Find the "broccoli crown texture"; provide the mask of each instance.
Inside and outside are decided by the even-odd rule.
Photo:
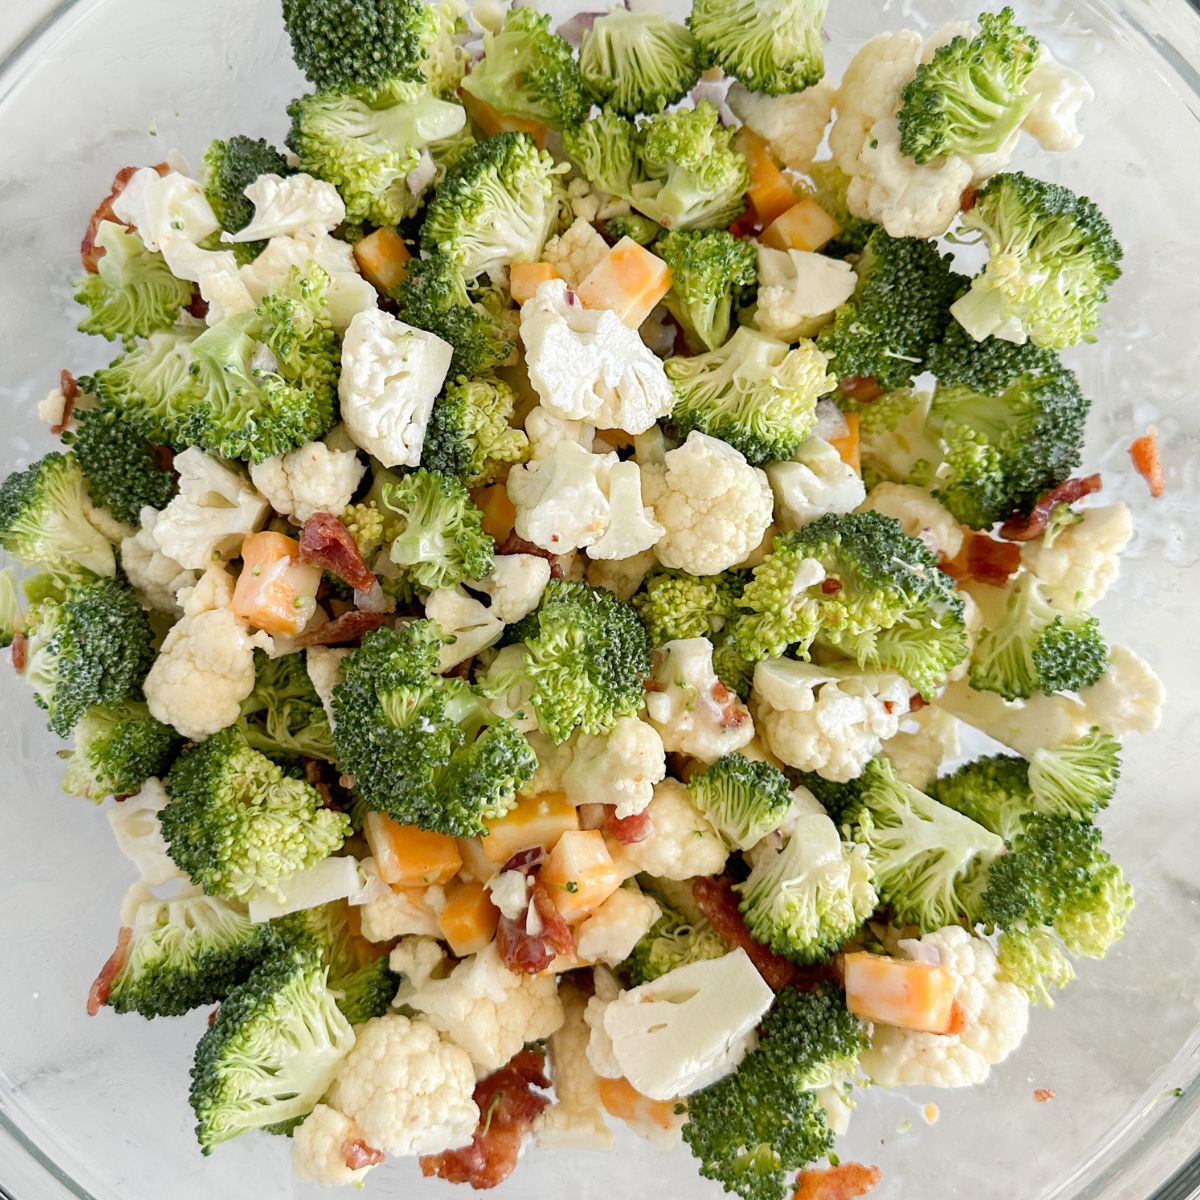
[[[627,986],[631,988],[651,981],[678,967],[694,962],[723,957],[731,948],[705,921],[692,922],[685,915],[659,901],[662,914],[635,945],[628,958],[621,963],[619,970]]]
[[[659,646],[669,641],[703,636],[710,637],[737,614],[736,602],[749,578],[749,572],[733,569],[716,576],[698,577],[679,571],[660,569],[648,575],[641,588],[629,601],[645,625],[651,646]]]
[[[610,243],[614,244],[624,237],[628,237],[639,245],[650,246],[663,232],[662,227],[656,222],[637,213],[630,212],[608,218],[604,223],[603,231]],[[589,122],[589,125],[597,124],[599,117],[596,122]]]
[[[1021,988],[1033,1003],[1053,1007],[1053,996],[1050,988],[1061,989],[1075,979],[1075,970],[1053,930],[1043,925],[1029,930],[1008,930],[1002,933],[997,943],[997,957],[999,970],[1003,978]]]
[[[340,980],[334,981],[331,977],[330,984],[337,1004],[343,1015],[353,1027],[377,1017],[384,1016],[390,1011],[401,980],[389,968],[387,954],[368,962]]]
[[[236,135],[227,139],[213,141],[205,152],[203,177],[205,194],[223,230],[231,234],[239,232],[250,223],[254,215],[254,204],[245,194],[245,189],[260,177],[267,174],[285,177],[297,172],[284,155],[263,139],[253,139],[243,135]],[[249,243],[238,243],[231,247],[240,261],[252,261],[265,246],[264,241]]]
[[[932,798],[968,817],[1009,842],[1018,834],[1025,816],[1034,809],[1032,793],[1029,784],[1029,764],[1018,755],[997,754],[979,758],[963,765],[950,774],[937,779],[928,791]]]
[[[700,74],[699,51],[689,30],[660,13],[615,9],[598,18],[584,35],[578,55],[583,80],[595,101],[627,116],[657,112],[683,98],[694,86]]]
[[[782,772],[768,763],[749,759],[737,752],[723,756],[690,777],[687,787],[693,805],[704,814],[732,847],[745,850],[779,827],[790,808],[790,785]]]
[[[724,344],[728,337],[733,309],[742,304],[757,281],[757,255],[752,241],[735,238],[725,230],[692,230],[665,234],[655,243],[654,251],[671,269],[672,284],[665,298],[665,305],[679,323],[691,346],[713,350]]]
[[[635,183],[647,184],[640,165],[637,127],[633,122],[606,105],[597,115],[564,130],[562,136],[564,150],[590,183],[599,190],[628,200],[632,198]],[[639,244],[647,244],[662,231],[662,226],[655,220],[634,214],[635,218],[649,224],[640,227],[646,236],[646,243],[634,235]],[[608,224],[610,238],[617,239],[620,225]],[[627,218],[613,218],[617,221]]]
[[[255,686],[241,706],[240,727],[248,744],[253,748],[271,757],[288,759],[305,758],[333,761],[336,757],[331,730],[325,710],[308,674],[303,653],[293,653],[271,658],[261,651],[255,651]]]
[[[516,396],[508,384],[493,378],[470,380],[460,377],[447,385],[434,406],[422,446],[421,465],[426,470],[459,480],[470,488],[491,482],[504,465],[522,462],[528,456],[528,440],[524,432],[510,425]]]
[[[63,753],[66,760],[63,782],[64,791],[99,802],[108,796],[123,797],[137,793],[149,777],[160,775],[170,763],[179,741],[175,731],[152,717],[143,701],[127,701],[118,704],[97,706],[88,710],[74,728],[74,749]]]

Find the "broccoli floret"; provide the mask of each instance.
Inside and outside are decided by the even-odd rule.
[[[562,138],[564,150],[589,182],[600,191],[630,200],[636,182],[645,180],[641,173],[637,129],[633,122],[606,107],[593,117],[563,131]],[[650,223],[655,237],[661,232],[661,227],[655,220]],[[608,227],[612,237],[618,237],[610,220]],[[637,219],[649,222],[649,217]]]
[[[627,236],[640,245],[649,246],[664,232],[661,226],[647,217],[632,212],[608,218],[604,223],[603,232],[610,243],[614,244]]]
[[[508,384],[492,378],[470,380],[460,377],[448,385],[435,403],[422,447],[421,466],[428,471],[459,479],[469,488],[492,482],[504,465],[522,462],[528,456],[528,440],[524,432],[510,425],[516,396]]]
[[[95,243],[105,251],[97,264],[97,273],[89,273],[76,282],[75,300],[90,310],[78,327],[81,332],[100,335],[111,341],[121,337],[128,346],[136,339],[172,326],[182,310],[192,299],[194,284],[174,278],[160,253],[149,251],[136,233],[115,222],[101,221]]]
[[[24,626],[27,640],[25,677],[34,691],[36,703],[49,713],[48,727],[63,738],[68,737],[87,712],[97,706],[119,706],[126,700],[140,698],[140,689],[155,654],[149,621],[129,587],[114,578],[69,584],[61,601],[48,598],[27,613]]]
[[[298,155],[302,169],[336,186],[346,206],[349,221],[369,221],[380,226],[393,225],[418,211],[423,193],[408,186],[407,177],[419,165],[427,145],[460,135],[466,123],[463,107],[434,97],[424,83],[396,84],[385,94],[370,99],[348,93],[318,92],[294,101],[287,108],[292,121],[286,144]]]
[[[264,140],[238,135],[227,139],[212,141],[205,154],[203,176],[205,195],[224,231],[231,234],[238,233],[250,223],[254,215],[254,205],[245,194],[245,189],[262,176],[269,174],[284,177],[294,174],[296,170],[280,152]],[[254,260],[266,245],[265,240],[247,243],[221,244],[223,248],[232,249],[239,262],[246,263]]]
[[[0,648],[5,648],[11,645],[16,635],[22,631],[24,616],[21,592],[15,567],[9,566],[0,570]]]
[[[712,635],[737,613],[735,602],[749,577],[747,572],[735,569],[716,576],[696,577],[681,571],[657,570],[649,575],[630,603],[645,625],[652,646],[658,646],[668,641]]]
[[[1036,577],[1026,571],[1013,584],[1004,615],[994,628],[982,632],[971,654],[970,683],[976,689],[997,692],[1008,700],[1029,698],[1034,692],[1078,691],[1096,682],[1108,667],[1108,653],[1096,619],[1084,613],[1059,612],[1044,597]]]
[[[108,796],[124,797],[137,793],[150,777],[160,775],[170,763],[179,741],[175,731],[152,717],[144,702],[128,701],[120,704],[92,708],[79,721],[74,730],[75,748],[60,754],[67,760],[62,785],[66,792],[99,802]]]
[[[857,401],[840,392],[835,398],[841,411],[859,415],[859,440],[863,479],[868,490],[881,481],[907,483],[927,488],[932,487],[934,472],[943,457],[943,443],[929,431],[927,423],[931,394],[903,387],[871,401]]]
[[[529,7],[520,7],[508,12],[499,33],[484,33],[484,56],[461,82],[463,90],[500,112],[537,122],[558,129],[576,124],[585,116],[590,106],[585,92],[584,83],[570,45],[560,36],[550,31],[550,16]]]
[[[741,700],[748,703],[752,690],[755,661],[744,654],[737,643],[729,626],[710,638],[713,644],[713,669],[719,680],[728,688],[737,694]]]
[[[176,494],[177,487],[174,473],[163,465],[134,418],[107,402],[102,402],[96,407],[78,411],[77,428],[72,441],[73,453],[84,473],[89,496],[96,506],[107,507],[118,521],[137,527],[142,507],[162,510]]]
[[[935,243],[913,238],[893,238],[879,228],[871,234],[856,265],[857,286],[850,300],[835,311],[833,321],[818,336],[818,344],[831,358],[830,369],[839,377],[872,378],[886,391],[910,386],[923,367],[926,355],[945,329],[949,307],[966,281],[951,270],[951,256],[941,254]]]
[[[111,544],[87,519],[88,498],[85,478],[75,455],[52,452],[24,469],[8,476],[0,487],[0,544],[9,553],[26,564],[39,566],[60,577],[88,574],[112,576],[117,568]]]
[[[369,564],[389,539],[387,535],[394,517],[380,509],[378,501],[368,499],[349,505],[340,516],[349,531],[365,561]],[[396,534],[392,527],[391,536]]]
[[[937,690],[968,651],[961,602],[949,577],[937,570],[934,558],[921,542],[904,534],[896,520],[874,513],[828,514],[798,531],[778,535],[771,552],[757,568],[737,603],[742,613],[731,630],[738,651],[750,661],[780,656],[790,648],[803,657],[813,645],[835,648],[870,670],[895,670],[927,697]]]
[[[1054,919],[1054,929],[1070,953],[1096,959],[1103,958],[1112,944],[1121,938],[1127,918],[1134,905],[1133,889],[1125,880],[1121,869],[1100,851],[1101,859],[1087,869],[1087,885],[1074,891],[1061,905]]]
[[[1120,745],[1113,737],[1094,727],[1080,741],[1037,748],[1029,763],[1028,778],[1037,811],[1052,815],[1070,816],[1082,820],[1091,819],[1112,800],[1120,773]]]
[[[697,45],[688,29],[657,12],[632,12],[617,8],[598,18],[584,35],[579,51],[579,67],[584,81],[596,103],[610,105],[616,111],[631,117],[641,113],[654,113],[682,99],[695,86],[701,70]]]
[[[428,206],[421,230],[421,248],[428,256],[440,251],[451,258],[467,281],[473,281],[481,275],[518,262],[536,261],[558,220],[565,192],[559,177],[563,169],[525,133],[507,132],[491,137],[468,148],[450,170]]]
[[[903,88],[899,120],[901,151],[922,164],[945,155],[984,155],[996,152],[1016,133],[1037,99],[1025,88],[1040,54],[1040,45],[1027,30],[1016,24],[1012,8],[1005,8],[999,14],[983,13],[979,19],[979,33],[970,38],[959,34],[937,49],[930,62],[920,64],[913,79]]]
[[[1016,342],[1028,341],[1056,350],[1092,339],[1109,285],[1119,278],[1122,250],[1109,224],[1094,202],[1063,187],[1016,172],[996,175],[977,192],[975,204],[961,217],[962,231],[978,231],[989,252],[988,266],[972,280],[970,290],[954,303],[950,311],[967,332],[978,341],[992,334]]]
[[[1019,832],[1024,818],[1034,807],[1028,776],[1028,763],[1018,755],[998,754],[979,758],[936,780],[929,790],[931,797],[961,813],[1010,842]]]
[[[732,310],[747,301],[747,292],[757,284],[757,256],[753,242],[736,238],[724,230],[670,232],[658,239],[654,251],[671,268],[672,284],[663,302],[683,329],[690,346],[714,350],[724,344],[729,334]]]
[[[463,44],[469,32],[464,15],[464,7],[456,0],[425,0],[424,7],[426,26],[423,36],[424,56],[420,64],[421,72],[436,96],[451,99],[461,83],[470,62],[470,55]]]
[[[679,967],[694,962],[718,958],[728,953],[731,947],[704,921],[694,922],[678,911],[659,901],[661,915],[635,945],[628,958],[621,963],[619,969],[627,987],[632,988],[651,981]]]
[[[1002,933],[998,941],[997,952],[998,965],[1003,978],[1019,987],[1029,998],[1031,1003],[1054,1007],[1050,988],[1061,989],[1075,979],[1075,971],[1053,930],[1045,926],[1039,926],[1029,930],[1009,930]]]
[[[399,529],[390,549],[391,560],[405,571],[416,586],[430,591],[455,586],[465,580],[482,580],[492,569],[495,540],[482,529],[483,516],[460,479],[419,468],[383,489],[383,505],[399,519]]]
[[[501,816],[513,807],[515,790],[529,780],[537,766],[537,757],[515,727],[491,714],[478,690],[460,679],[436,675],[441,639],[435,624],[420,619],[401,628],[372,631],[343,663],[343,679],[333,692],[334,734],[340,768],[355,777],[355,789],[368,808],[385,812],[401,823],[468,838],[484,832],[484,818]]]
[[[195,892],[164,899],[149,898],[138,906],[133,921],[127,955],[113,981],[105,1003],[119,1013],[136,1012],[147,1018],[182,1015],[197,1007],[222,1000],[252,972],[274,946],[269,925],[252,923],[247,916],[224,901]]]
[[[823,354],[809,340],[794,348],[743,325],[726,344],[705,354],[667,359],[665,367],[677,397],[669,419],[682,437],[694,429],[732,444],[751,464],[790,459],[815,425],[817,400],[837,385]]]
[[[255,686],[242,704],[239,724],[247,742],[251,747],[273,758],[307,758],[334,761],[336,756],[329,722],[321,701],[308,675],[303,653],[293,653],[271,658],[261,651],[255,651]]]
[[[242,900],[257,894],[281,895],[279,884],[300,870],[313,865],[340,847],[351,829],[347,816],[324,807],[320,793],[302,779],[290,777],[276,764],[247,744],[244,734],[235,725],[180,754],[164,782],[168,800],[159,817],[171,859],[207,894]]]
[[[196,1133],[204,1154],[210,1153],[217,1145],[248,1130],[289,1121],[310,1111],[331,1083],[339,1063],[353,1046],[354,1034],[327,985],[327,969],[315,940],[283,946],[255,969],[248,979],[229,994],[196,1049],[189,1098],[198,1121]]]
[[[688,23],[699,45],[705,66],[719,65],[751,90],[776,95],[802,91],[820,81],[824,74],[822,27],[828,0],[695,0]]]
[[[738,753],[730,753],[691,776],[687,785],[690,798],[694,806],[705,815],[732,848],[747,851],[768,834],[779,827],[790,808],[791,801],[789,781],[778,769],[763,761],[751,760]]]
[[[373,1018],[385,1015],[390,1011],[401,979],[389,969],[387,954],[365,964],[349,975],[340,980],[330,980],[330,986],[340,1010],[351,1025],[357,1026]]]
[[[837,223],[840,232],[820,250],[823,255],[840,258],[860,254],[876,227],[874,223],[853,215],[849,210],[847,196],[850,178],[832,158],[813,163],[807,171],[815,186],[814,197],[818,203]]]

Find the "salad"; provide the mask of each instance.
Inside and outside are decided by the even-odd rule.
[[[0,634],[64,750],[64,790],[99,804],[137,873],[86,1008],[154,1018],[206,1012],[188,1090],[202,1152],[249,1132],[290,1138],[296,1176],[328,1186],[356,1184],[385,1160],[416,1156],[422,1174],[490,1189],[512,1173],[526,1145],[607,1151],[620,1124],[665,1150],[684,1142],[703,1176],[747,1200],[845,1198],[873,1188],[879,1168],[837,1161],[834,1145],[869,1087],[974,1086],[1019,1046],[1030,1014],[1121,937],[1134,897],[1096,822],[1118,786],[1120,739],[1156,728],[1164,690],[1133,649],[1109,644],[1091,610],[1115,580],[1132,519],[1080,465],[1089,402],[1060,352],[1093,340],[1123,253],[1094,201],[1011,167],[1027,144],[1069,152],[1091,89],[1006,9],[934,33],[883,33],[860,47],[837,85],[824,76],[821,0],[696,0],[685,26],[654,12],[585,14],[556,32],[537,10],[442,0],[283,0],[283,22],[312,91],[290,103],[284,148],[236,134],[212,142],[195,171],[180,158],[120,170],[83,236],[80,329],[119,345],[115,360],[61,381],[41,411],[61,445],[0,485]],[[1164,486],[1152,430],[1130,452],[1155,496]]]

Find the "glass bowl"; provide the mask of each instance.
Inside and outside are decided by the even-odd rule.
[[[1200,176],[1200,20],[1183,0],[1028,0],[1019,14],[1067,62],[1086,71],[1099,96],[1083,117],[1088,139],[1071,157],[1041,155],[1026,138],[1016,165],[1066,182],[1098,199],[1126,247],[1126,272],[1105,312],[1102,342],[1069,355],[1094,403],[1088,466],[1104,472],[1104,500],[1125,499],[1134,509],[1137,531],[1120,581],[1101,606],[1106,630],[1157,664],[1172,700],[1160,733],[1128,743],[1121,792],[1104,821],[1113,851],[1137,887],[1140,902],[1125,936],[1103,964],[1086,964],[1052,1011],[1036,1009],[1026,1043],[980,1089],[870,1093],[861,1103],[840,1155],[883,1167],[879,1198],[1129,1198],[1190,1195],[1199,1173],[1185,1162],[1200,1142],[1200,843],[1194,800],[1200,767],[1200,640],[1194,620],[1200,585],[1196,543],[1198,414],[1192,366],[1200,304],[1200,250],[1195,215]],[[88,985],[111,948],[130,867],[115,850],[103,814],[60,792],[57,748],[24,689],[13,684],[0,695],[0,745],[11,791],[0,807],[0,1190],[19,1200],[268,1200],[321,1194],[291,1182],[286,1141],[257,1135],[223,1146],[208,1160],[197,1152],[186,1095],[190,1056],[207,1014],[152,1021],[83,1012]],[[34,410],[65,365],[80,374],[106,360],[106,344],[75,333],[70,290],[83,226],[119,166],[159,161],[177,147],[196,163],[211,137],[241,133],[283,140],[286,102],[301,90],[273,0],[77,0],[59,5],[0,67],[0,322],[4,349],[0,399],[4,472],[48,451],[52,441]],[[717,1197],[717,1186],[699,1180],[684,1149],[664,1157],[624,1136],[611,1156],[530,1153],[500,1195]],[[831,77],[838,78],[851,48],[886,27],[931,26],[976,13],[976,0],[833,0],[829,20]],[[1168,492],[1152,504],[1125,451],[1148,422],[1158,423],[1167,466]],[[410,1159],[371,1175],[372,1196],[449,1195],[449,1185],[421,1180]],[[930,1102],[941,1108],[935,1125],[922,1116]],[[1034,1102],[1041,1087],[1056,1092],[1051,1103]]]

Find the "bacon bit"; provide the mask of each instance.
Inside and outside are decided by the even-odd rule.
[[[603,824],[603,832],[622,845],[631,845],[642,841],[654,831],[653,820],[649,812],[645,811],[623,818],[616,817],[614,809]]]
[[[207,1018],[207,1023],[210,1028],[214,1026],[217,1020],[220,1011],[220,1007],[218,1004],[209,1014]]]
[[[843,586],[839,580],[832,578],[825,578],[821,584],[821,591],[827,595],[834,595],[840,592]]]
[[[1032,1096],[1035,1102],[1041,1104],[1046,1103],[1056,1098],[1056,1093],[1053,1089],[1045,1088],[1038,1088],[1033,1091]]]
[[[363,592],[370,590],[376,582],[375,576],[366,565],[356,542],[346,526],[338,517],[326,512],[314,513],[305,523],[300,534],[300,560],[329,571],[356,591]]]
[[[977,200],[978,190],[976,186],[972,184],[965,188],[961,194],[960,203],[960,211],[965,212],[971,211],[975,207]]]
[[[191,299],[185,310],[192,316],[203,321],[206,318],[209,310],[208,302],[204,299],[198,290],[194,291]]]
[[[467,659],[442,672],[442,677],[468,679],[473,659]]]
[[[76,379],[69,370],[63,369],[60,373],[60,389],[64,397],[63,411],[60,420],[50,427],[50,433],[58,437],[69,427],[80,392]]]
[[[749,711],[734,692],[727,688],[725,684],[718,679],[710,688],[710,697],[721,713],[719,723],[722,729],[736,729],[745,723],[750,717]]]
[[[810,1169],[801,1172],[797,1179],[797,1187],[792,1200],[853,1200],[866,1194],[880,1181],[881,1173],[878,1167],[854,1163],[847,1163],[825,1169]]]
[[[133,227],[118,220],[113,209],[113,202],[121,195],[132,176],[141,168],[130,166],[119,170],[113,180],[109,195],[102,200],[91,215],[80,249],[82,264],[88,273],[95,274],[98,270],[98,263],[105,253],[102,247],[96,245],[95,238],[101,223],[107,221],[119,224],[128,229]],[[161,177],[167,175],[170,169],[167,163],[158,163],[155,167]]]
[[[322,797],[324,807],[333,808],[337,807],[334,803],[331,791],[323,776],[323,766],[319,761],[312,759],[306,759],[302,761],[306,781],[318,791]]]
[[[967,538],[966,553],[967,576],[979,582],[999,587],[1004,586],[1012,575],[1021,567],[1020,547],[1010,542],[1001,542],[981,533],[973,533]]]
[[[506,966],[515,973],[537,974],[546,969],[556,956],[570,954],[574,948],[574,939],[569,926],[554,904],[548,888],[537,879],[531,891],[530,905],[542,925],[538,934],[528,933],[528,911],[516,920],[501,916],[495,939],[498,953]]]
[[[25,671],[27,663],[27,641],[23,634],[16,632],[13,637],[11,645],[11,659],[13,668],[19,675]]]
[[[358,640],[365,633],[380,627],[388,621],[389,613],[371,613],[353,610],[343,613],[334,619],[317,628],[304,632],[294,640],[294,644],[299,647],[319,645],[339,645]]]
[[[1164,473],[1159,452],[1157,427],[1149,425],[1146,434],[1134,440],[1128,450],[1134,466],[1137,471],[1147,483],[1152,497],[1159,498],[1163,493],[1165,485]]]
[[[873,377],[867,376],[846,376],[839,380],[839,390],[847,397],[859,403],[869,403],[875,401],[885,394],[883,389]]]
[[[174,452],[170,446],[153,443],[148,443],[159,468],[166,471],[174,471]]]
[[[966,1011],[956,998],[952,1003],[948,1025],[943,1035],[947,1036],[960,1034],[968,1027],[969,1019]]]
[[[95,1016],[107,1002],[113,983],[124,967],[129,956],[132,934],[132,927],[122,927],[119,932],[116,947],[99,972],[88,993],[86,1011],[89,1016]]]
[[[509,858],[500,871],[523,870],[540,866],[546,856],[544,847],[539,846],[518,851]]]
[[[751,208],[747,206],[740,216],[733,221],[728,228],[728,233],[737,238],[755,238],[761,233],[763,228],[757,221]]]
[[[343,1141],[340,1150],[343,1161],[348,1170],[357,1170],[378,1165],[384,1161],[384,1154],[378,1149],[371,1146],[362,1138],[350,1138]]]
[[[914,713],[926,707],[928,703],[922,695],[914,692],[910,697],[909,702],[909,712]]]
[[[480,1112],[480,1122],[469,1146],[418,1159],[423,1177],[438,1177],[453,1183],[467,1183],[477,1191],[495,1187],[510,1175],[516,1166],[523,1143],[534,1122],[549,1102],[546,1097],[536,1094],[532,1088],[548,1088],[550,1084],[544,1073],[544,1057],[537,1051],[523,1050],[505,1066],[476,1085],[473,1098]]]
[[[884,710],[889,716],[894,710],[895,706],[894,702],[886,699],[883,703]]]
[[[697,878],[692,881],[692,894],[703,914],[717,933],[728,941],[745,949],[764,981],[776,992],[793,983],[798,973],[796,966],[758,942],[751,936],[737,907],[730,882],[726,879]]]
[[[564,579],[566,570],[565,556],[556,555],[536,545],[521,538],[513,531],[497,549],[495,553],[499,555],[530,554],[547,559],[551,565],[551,579]]]
[[[1027,517],[1014,516],[1003,524],[999,532],[1001,537],[1010,541],[1028,541],[1042,535],[1056,504],[1073,504],[1087,495],[1102,489],[1101,476],[1097,473],[1083,478],[1072,478],[1042,494]]]

